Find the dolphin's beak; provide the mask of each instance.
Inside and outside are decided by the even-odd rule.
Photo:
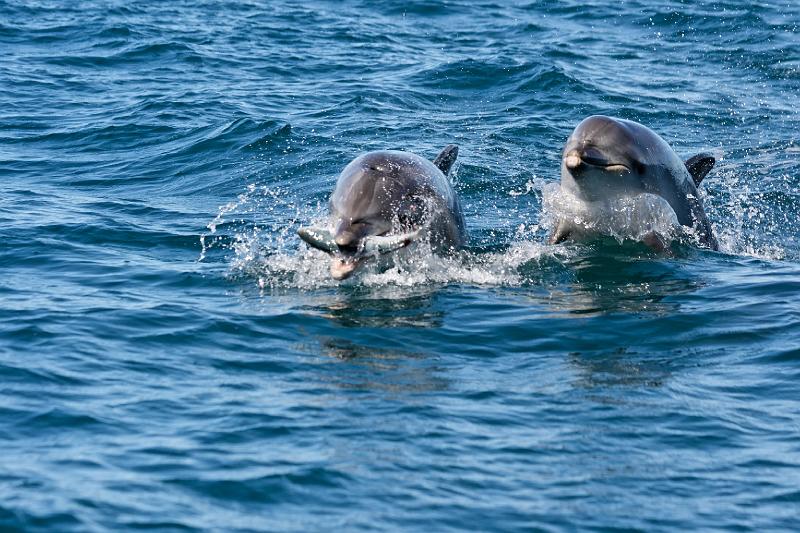
[[[578,168],[582,163],[582,161],[579,152],[576,150],[572,150],[565,155],[564,160],[565,165],[568,169],[573,170]]]
[[[301,239],[307,243],[308,245],[331,255],[330,271],[331,275],[335,280],[340,281],[350,277],[365,259],[363,256],[349,255],[341,255],[340,248],[332,232],[327,229],[312,227],[301,227],[297,232]]]
[[[567,152],[564,156],[564,163],[567,169],[572,172],[583,170],[589,167],[593,167],[612,172],[622,172],[631,170],[627,165],[610,161],[601,151],[593,147],[587,147],[582,150],[574,149]]]

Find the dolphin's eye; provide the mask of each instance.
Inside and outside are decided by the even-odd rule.
[[[398,208],[396,214],[398,221],[402,224],[408,226],[412,226],[419,223],[421,219],[425,216],[425,209],[424,200],[419,196],[415,194],[411,194],[402,198],[398,205]]]
[[[634,165],[634,170],[639,174],[644,174],[646,169],[645,170],[645,165],[642,163],[637,161]]]
[[[422,204],[423,200],[419,196],[415,195],[409,195],[404,197],[401,203],[402,208],[401,211],[406,211],[412,213],[416,213],[420,212],[422,208]]]

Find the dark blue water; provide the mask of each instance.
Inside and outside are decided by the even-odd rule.
[[[64,2],[0,2],[0,530],[39,531],[203,530],[268,531],[797,530],[800,522],[800,7],[796,2],[480,2],[424,0],[397,2]],[[575,124],[595,112],[636,120],[659,132],[683,156],[710,150],[719,162],[701,187],[707,211],[723,246],[720,252],[686,248],[668,258],[631,243],[547,244],[542,192],[558,180],[560,149]],[[329,278],[324,256],[300,244],[295,228],[322,217],[337,174],[354,156],[372,149],[405,149],[432,158],[449,142],[462,149],[455,179],[473,240],[458,258],[415,257],[386,272],[368,271],[340,285]]]

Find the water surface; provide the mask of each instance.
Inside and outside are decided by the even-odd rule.
[[[794,2],[480,2],[424,0],[399,2],[87,2],[75,7],[55,1],[0,2],[0,390],[0,529],[33,531],[178,530],[363,531],[790,530],[799,528],[800,476],[800,246],[798,225],[800,172],[800,9]],[[722,247],[719,253],[682,246],[673,257],[658,256],[635,244],[610,242],[547,246],[541,196],[558,178],[560,149],[579,120],[597,112],[637,120],[661,134],[683,156],[710,150],[719,161],[700,189]],[[338,172],[358,154],[374,149],[408,149],[432,159],[449,142],[462,149],[454,178],[473,239],[461,257],[441,259],[418,252],[387,272],[368,271],[342,284],[330,281],[322,254],[307,250],[293,233],[298,226],[321,218]]]

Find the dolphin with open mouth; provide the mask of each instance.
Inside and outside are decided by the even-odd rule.
[[[335,280],[343,280],[351,276],[358,268],[371,259],[394,252],[424,238],[429,241],[433,250],[438,253],[448,253],[464,245],[467,239],[465,224],[458,197],[448,177],[450,171],[457,157],[458,147],[449,144],[433,162],[407,151],[375,151],[361,155],[348,164],[340,174],[330,200],[330,216],[328,227],[301,227],[297,234],[310,246],[331,255],[330,273]]]

